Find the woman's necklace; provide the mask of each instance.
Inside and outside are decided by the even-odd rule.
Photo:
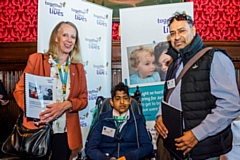
[[[63,75],[62,71],[61,66],[58,59],[56,61],[57,64],[55,65],[57,66],[60,77],[60,79],[62,83],[62,89],[63,97],[63,101],[65,101],[66,91],[66,87],[68,76],[69,59],[69,56],[66,61],[66,64],[64,70],[64,78]]]

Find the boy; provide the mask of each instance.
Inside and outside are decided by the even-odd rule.
[[[86,153],[91,159],[96,160],[137,160],[144,158],[154,150],[144,123],[142,115],[135,113],[134,114],[130,108],[129,109],[132,98],[129,95],[128,87],[121,82],[112,89],[110,103],[113,108],[112,110],[101,114],[98,120],[95,125],[94,125],[88,141],[86,145]]]

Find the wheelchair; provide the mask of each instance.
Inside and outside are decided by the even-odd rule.
[[[98,96],[96,100],[95,107],[93,113],[93,119],[88,133],[87,140],[88,140],[91,133],[94,125],[96,124],[101,113],[107,112],[111,110],[112,108],[112,106],[110,104],[110,99],[112,98],[105,98],[102,96]],[[142,111],[141,98],[141,94],[137,85],[137,88],[134,94],[135,95],[130,97],[132,97],[131,105],[130,103],[130,108],[133,113],[136,113],[142,115],[145,125],[146,127],[146,120],[144,116]],[[83,150],[79,153],[78,160],[90,160],[86,154],[85,152],[85,148],[83,148]],[[156,156],[154,155],[156,154],[152,153],[150,155],[144,158],[144,160],[150,160]],[[149,137],[152,142],[152,137],[149,131],[148,133]]]

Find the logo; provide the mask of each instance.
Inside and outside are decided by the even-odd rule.
[[[198,68],[198,65],[197,64],[193,64],[195,65],[191,68],[194,69]]]
[[[106,64],[107,66],[101,65],[93,65],[93,68],[96,68],[96,74],[99,75],[107,75],[107,70],[108,63]]]
[[[100,50],[99,42],[101,42],[101,37],[99,37],[94,39],[92,38],[85,38],[85,41],[89,42],[88,45],[89,49],[98,50]]]
[[[96,23],[97,25],[107,27],[107,23],[106,20],[108,19],[108,15],[103,15],[105,16],[94,14],[93,17],[96,18]]]
[[[80,126],[83,127],[87,127],[87,123],[83,121],[80,121]]]
[[[75,18],[74,16],[75,20],[83,21],[81,22],[87,22],[87,18],[86,15],[87,15],[89,10],[87,9],[82,10],[78,9],[71,8],[71,11],[75,13]]]
[[[88,91],[88,100],[91,100],[96,101],[96,100],[98,96],[98,92],[100,91],[99,88],[101,87],[97,88],[94,90]]]
[[[64,15],[62,11],[61,10],[62,8],[66,6],[66,2],[60,3],[61,4],[53,3],[45,1],[45,5],[49,6],[50,8],[49,9],[49,13],[53,15],[59,16],[63,16]]]
[[[102,89],[102,87],[100,86],[96,89],[99,91],[103,90]]]
[[[87,61],[83,62],[82,63],[84,67],[85,74],[87,75],[87,70],[85,69],[86,65],[87,67],[89,63],[88,59]]]
[[[85,62],[83,62],[84,67],[87,66],[88,66],[89,62],[88,60]]]
[[[169,27],[167,25],[168,19],[164,18],[158,18],[157,21],[158,24],[163,24],[163,30],[162,30],[164,34],[168,34],[169,32]]]
[[[61,3],[59,4],[62,5],[64,8],[66,6],[66,2]]]

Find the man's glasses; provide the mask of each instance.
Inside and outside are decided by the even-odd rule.
[[[169,27],[170,25],[174,20],[175,19],[178,21],[183,21],[184,20],[188,22],[188,24],[189,24],[193,25],[193,21],[191,17],[185,14],[178,14],[180,15],[176,15],[174,16],[169,18],[167,22]]]

